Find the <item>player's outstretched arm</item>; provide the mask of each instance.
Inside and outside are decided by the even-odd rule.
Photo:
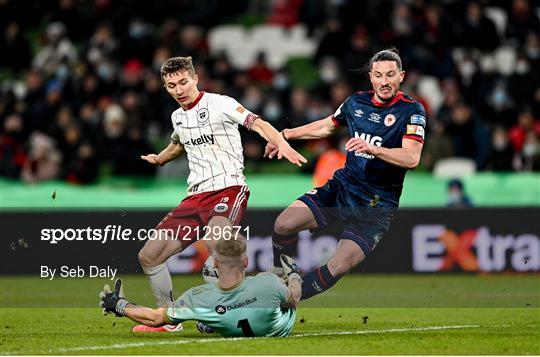
[[[161,326],[167,323],[164,317],[165,312],[165,308],[152,309],[147,307],[139,306],[131,304],[128,304],[125,310],[124,315],[134,321],[148,326],[156,327]]]
[[[302,164],[307,162],[307,159],[291,147],[280,133],[271,125],[267,122],[259,118],[258,118],[252,123],[251,130],[256,132],[267,141],[276,148],[276,153],[279,159],[285,158],[292,163],[300,167],[302,166]]]
[[[115,282],[115,290],[111,291],[109,286],[107,283],[99,294],[100,301],[99,305],[100,305],[104,314],[114,313],[118,317],[125,316],[137,322],[151,326],[160,326],[166,323],[165,318],[165,308],[156,309],[152,309],[145,307],[132,304],[126,300],[123,292],[122,281],[118,278]]]
[[[336,128],[334,122],[331,117],[327,117],[299,127],[290,129],[283,129],[283,135],[286,140],[300,140],[315,139],[327,137],[333,134]]]
[[[281,132],[282,136],[285,140],[306,139],[314,139],[323,138],[332,135],[336,128],[331,116],[323,119],[292,129],[285,129]],[[277,146],[270,142],[266,145],[265,150],[264,157],[272,158],[278,154],[278,150]]]
[[[289,306],[295,308],[299,302],[301,298],[302,290],[301,286],[302,282],[302,278],[296,273],[294,273],[289,276],[288,281],[288,289],[289,293],[288,302]]]
[[[174,160],[182,154],[184,150],[181,144],[170,143],[167,147],[158,154],[153,154],[141,155],[141,159],[146,161],[152,164],[162,166],[168,162]]]
[[[413,169],[417,167],[419,163],[423,144],[415,140],[403,138],[402,141],[402,148],[388,148],[375,146],[366,142],[360,138],[351,138],[346,144],[346,149],[350,152],[354,151],[356,152],[370,154],[391,164],[408,169]]]

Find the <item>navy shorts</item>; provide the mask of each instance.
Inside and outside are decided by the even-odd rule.
[[[338,222],[343,222],[345,227],[339,239],[348,239],[353,241],[358,244],[366,256],[373,250],[385,233],[387,233],[397,207],[381,207],[378,197],[366,195],[363,197],[354,196],[348,192],[339,180],[331,179],[324,186],[313,189],[297,199],[306,204],[312,212],[320,229]]]

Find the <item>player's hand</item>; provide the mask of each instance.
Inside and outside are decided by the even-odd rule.
[[[146,161],[152,164],[157,165],[161,165],[157,160],[157,154],[150,154],[146,155],[141,155],[140,157],[141,159]]]
[[[278,148],[274,144],[268,143],[266,145],[263,157],[267,157],[271,159],[278,153]]]
[[[111,291],[109,285],[105,283],[103,290],[99,294],[100,301],[99,305],[101,306],[104,316],[111,312],[118,316],[123,316],[123,311],[127,302],[124,297],[122,285],[122,281],[118,278],[115,282],[115,288],[114,292]]]
[[[300,284],[302,283],[302,279],[300,275],[301,271],[297,264],[295,262],[292,258],[284,254],[280,254],[280,259],[285,275],[285,279],[283,279],[286,283],[287,285],[291,278],[291,277],[295,277],[294,278],[299,280]]]
[[[377,147],[371,144],[360,138],[350,138],[345,145],[345,149],[350,152],[354,151],[356,153],[364,153],[374,155],[378,154],[377,153]]]
[[[280,161],[282,158],[286,158],[289,162],[300,167],[304,164],[307,163],[307,159],[295,150],[285,141],[283,141],[283,143],[278,146],[277,156]]]

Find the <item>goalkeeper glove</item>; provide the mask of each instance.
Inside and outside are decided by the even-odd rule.
[[[299,279],[300,283],[302,283],[302,279],[300,275],[301,271],[297,264],[295,263],[293,259],[286,255],[282,254],[280,256],[280,260],[282,264],[284,271],[286,279],[284,279],[288,285],[288,280],[294,276],[294,278]]]
[[[114,292],[111,291],[109,285],[105,283],[103,290],[99,293],[100,303],[99,303],[104,315],[113,312],[117,317],[124,316],[125,308],[129,303],[124,297],[122,285],[122,281],[118,278],[115,282],[115,288]]]

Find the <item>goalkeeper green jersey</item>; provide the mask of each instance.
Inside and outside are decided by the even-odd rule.
[[[166,318],[173,324],[177,324],[187,320],[194,320],[199,321],[212,328],[224,336],[286,336],[290,334],[294,325],[296,314],[295,309],[286,307],[288,294],[288,289],[281,279],[270,273],[261,273],[255,276],[244,278],[239,285],[229,290],[223,290],[216,284],[211,283],[191,288],[175,301],[173,305],[166,310]]]

